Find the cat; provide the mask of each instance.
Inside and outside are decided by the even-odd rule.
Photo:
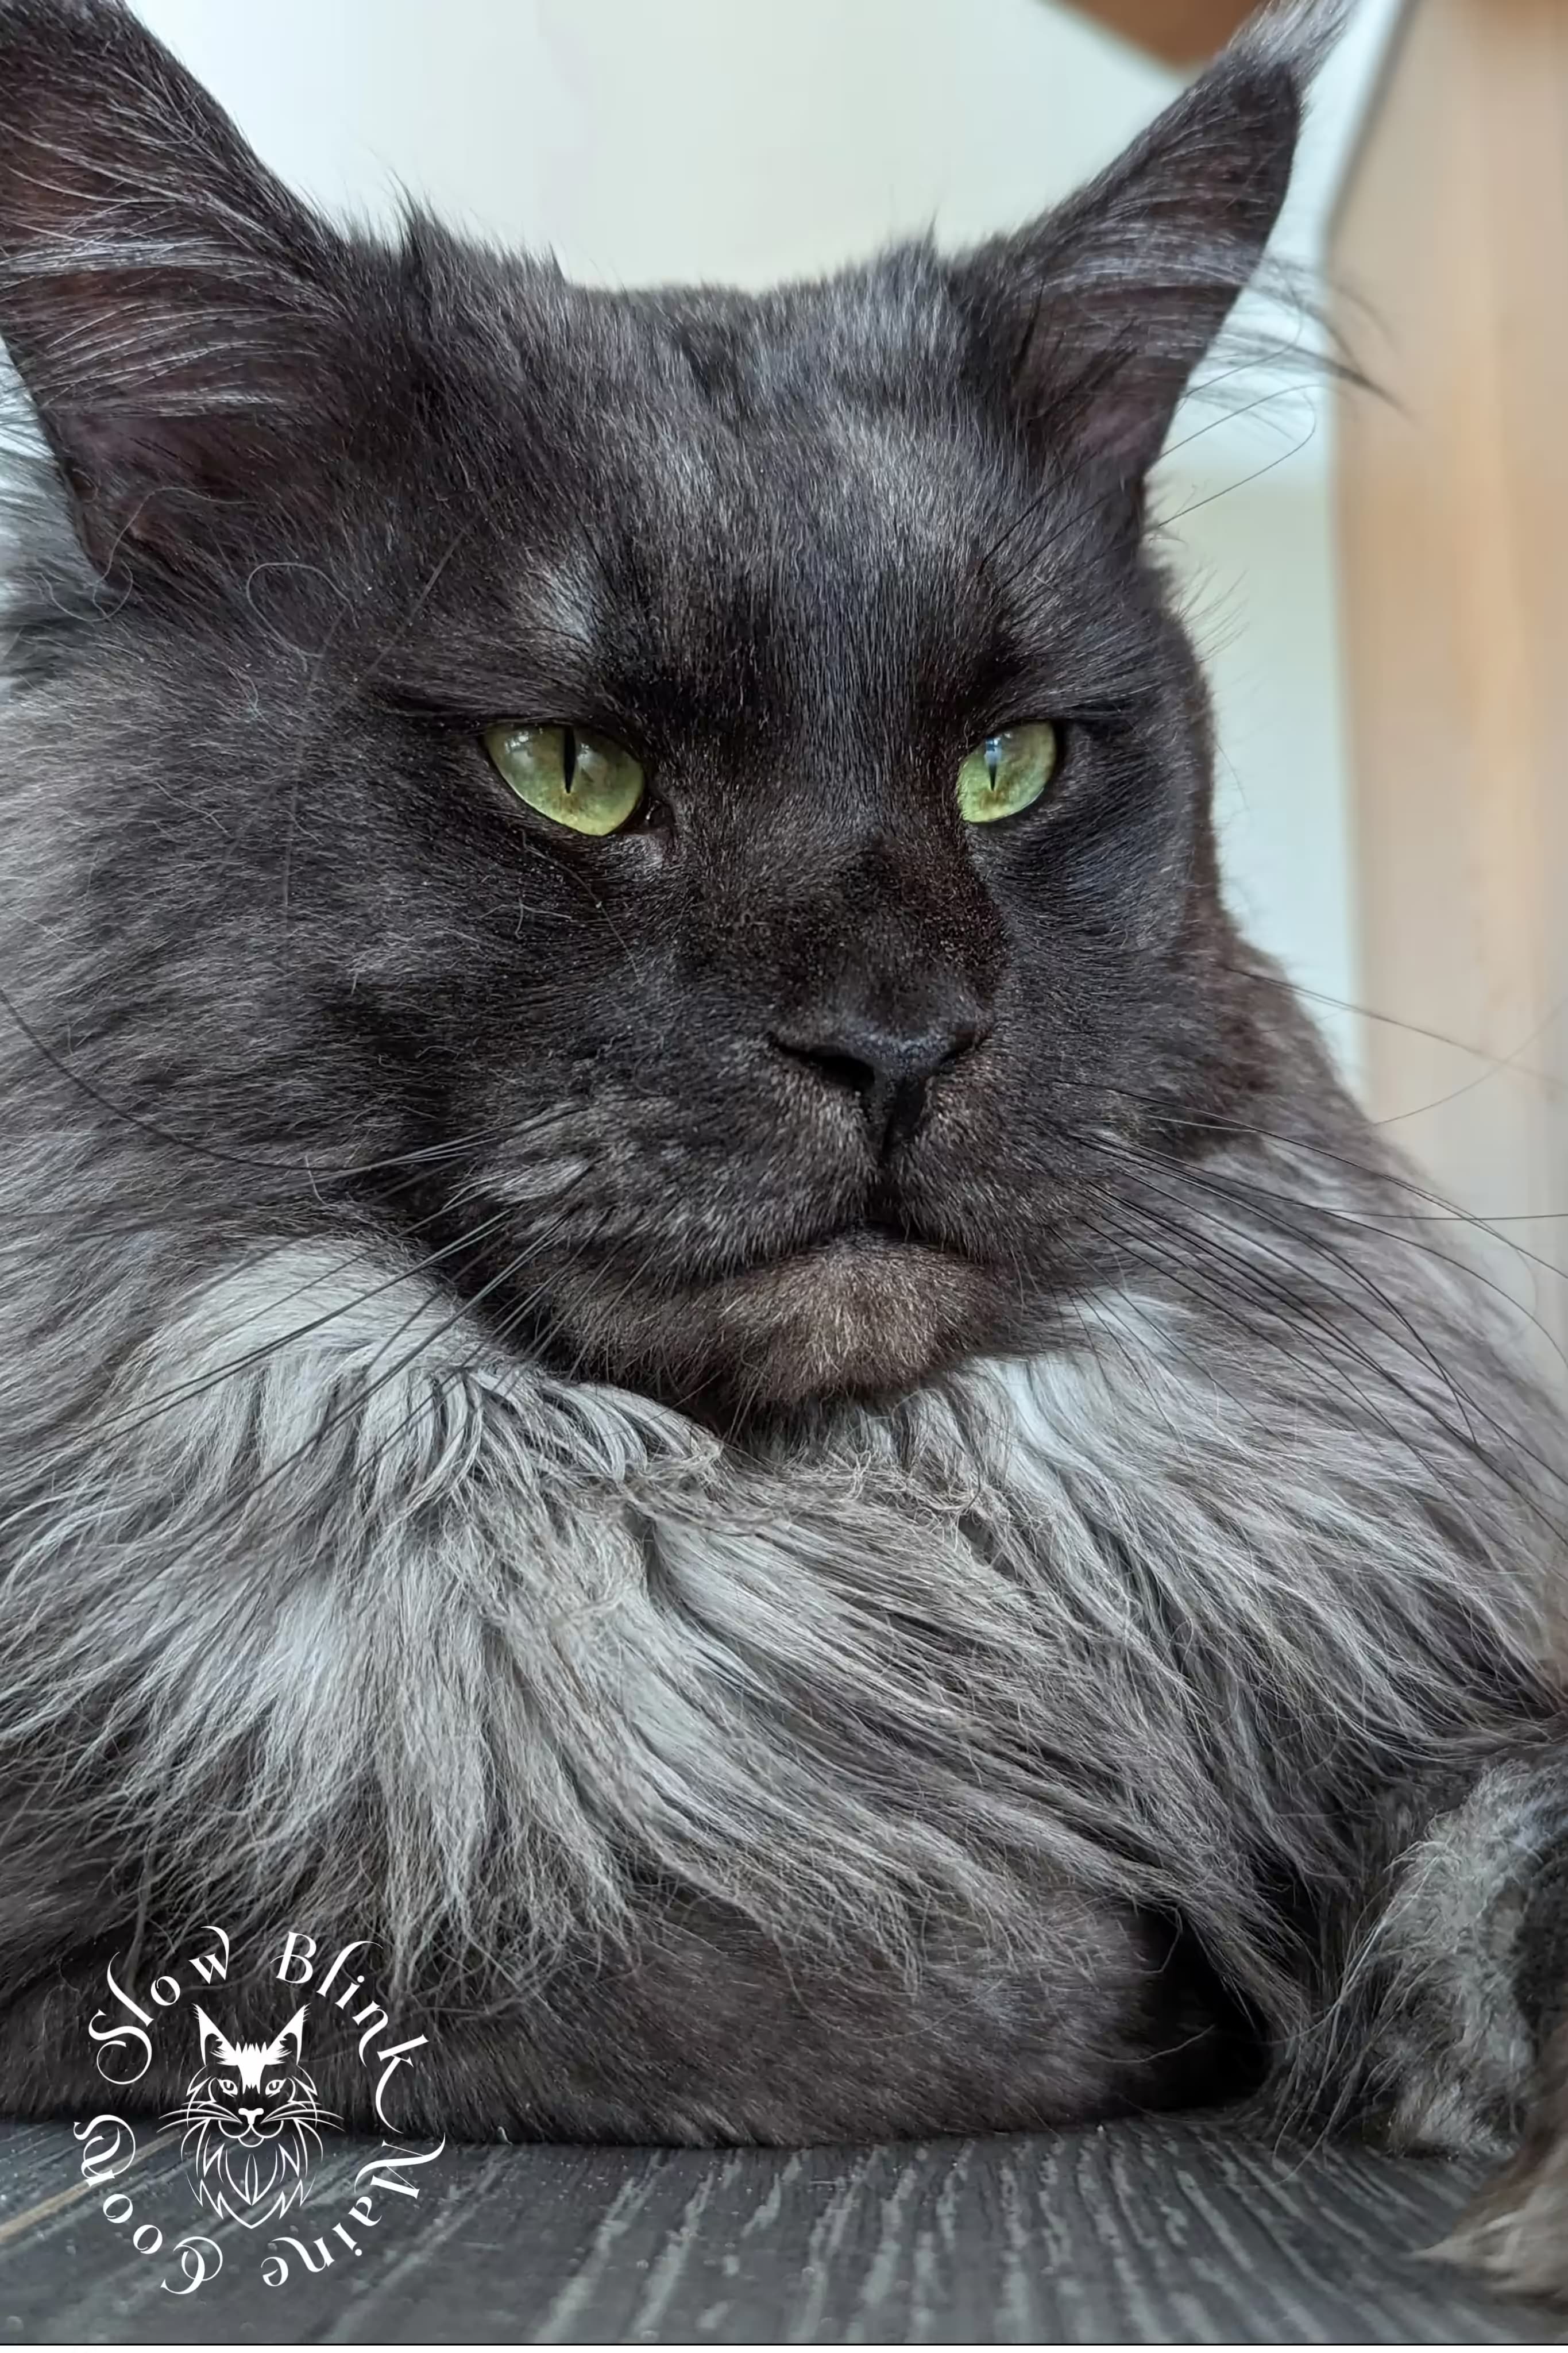
[[[0,326],[41,440],[13,470],[0,890],[0,1427],[4,1430],[0,2105],[72,2114],[95,2096],[84,2029],[107,1956],[158,1951],[195,1923],[373,1943],[421,2057],[405,2126],[460,2135],[773,2144],[1049,2126],[1251,2091],[1275,2117],[1515,2160],[1482,2253],[1505,2282],[1565,2284],[1549,2052],[1563,2006],[1563,1430],[1510,1313],[1349,1097],[1279,971],[1234,928],[1216,868],[1207,695],[1145,512],[1149,468],[1265,254],[1333,6],[1265,12],[1097,182],[1038,222],[953,257],[925,242],[774,293],[588,290],[409,215],[395,239],[331,228],[271,177],[184,69],[111,0],[0,0]],[[350,2127],[372,2123],[363,2076],[324,2050],[316,2080]],[[272,1992],[244,1984],[229,2031],[263,2040]]]
[[[219,2219],[230,2219],[253,2231],[280,2220],[306,2200],[310,2163],[321,2146],[319,2126],[323,2118],[314,2083],[301,2063],[305,2009],[300,2007],[279,2031],[266,2042],[231,2042],[198,2005],[193,2010],[199,2035],[201,2062],[174,2119],[185,2127],[182,2147],[195,2155],[197,2201]]]

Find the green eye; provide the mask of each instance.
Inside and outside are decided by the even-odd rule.
[[[1060,759],[1058,730],[1047,721],[1024,725],[990,737],[963,762],[958,776],[958,800],[962,817],[971,824],[985,824],[1017,814],[1040,799],[1051,783]]]
[[[644,797],[642,767],[628,751],[608,739],[569,727],[495,727],[483,739],[498,773],[523,802],[551,821],[583,834],[600,837],[617,831],[633,816]]]

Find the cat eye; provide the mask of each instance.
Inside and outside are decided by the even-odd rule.
[[[587,836],[605,837],[625,826],[642,803],[645,787],[641,765],[628,751],[606,737],[568,727],[495,727],[488,731],[483,741],[499,775],[526,805],[556,824]]]
[[[264,2089],[267,2096],[275,2097],[281,2094],[284,2088],[283,2078],[275,2078],[268,2081],[265,2084]]]
[[[224,2095],[232,2097],[237,2095],[238,2088],[237,2083],[233,2079],[218,2079],[217,2088]]]
[[[1047,721],[1015,727],[990,737],[962,764],[958,779],[958,801],[962,817],[970,824],[984,824],[1016,815],[1037,802],[1051,784],[1060,761],[1060,740],[1058,729]]]

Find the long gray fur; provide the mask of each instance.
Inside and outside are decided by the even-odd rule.
[[[1538,1859],[1562,1842],[1567,1776],[1557,1667],[1564,1474],[1561,1418],[1527,1366],[1519,1321],[1351,1103],[1277,972],[1238,943],[1214,893],[1202,690],[1155,570],[1106,522],[1254,266],[1287,177],[1303,79],[1334,11],[1280,11],[1086,197],[952,268],[921,249],[752,311],[724,297],[628,298],[620,308],[414,227],[399,252],[338,251],[204,116],[127,19],[68,0],[5,0],[0,34],[28,138],[117,206],[0,251],[0,311],[71,500],[37,468],[19,491],[16,630],[0,708],[1,2097],[29,2108],[91,2096],[83,2029],[105,1955],[203,1921],[309,1922],[374,1943],[446,2072],[427,2092],[442,2128],[773,2141],[1028,2124],[1175,2095],[1181,2048],[1215,2030],[1261,2047],[1279,2113],[1380,2125],[1396,2142],[1505,2148],[1516,2143],[1543,2039],[1521,2003]],[[674,671],[702,645],[707,598],[757,493],[706,409],[737,396],[774,454],[773,542],[808,545],[830,478],[848,519],[791,686],[812,710],[902,711],[924,615],[954,599],[942,567],[993,499],[1037,636],[1101,592],[1099,659],[1134,694],[1171,791],[1149,839],[1108,878],[1091,978],[1004,998],[1016,1064],[954,1082],[912,1159],[910,1218],[942,1190],[994,1239],[980,1339],[957,1345],[974,1307],[932,1246],[952,1328],[873,1258],[884,1379],[864,1374],[868,1294],[813,1273],[768,1295],[716,1278],[741,1220],[795,1248],[854,1118],[725,1030],[696,1073],[649,1062],[608,1017],[581,1051],[530,966],[480,1125],[411,1143],[398,1092],[437,1047],[396,1059],[416,998],[440,1006],[455,965],[521,955],[581,903],[554,904],[548,849],[453,820],[449,913],[426,839],[374,868],[392,823],[382,714],[354,697],[393,649],[454,626],[437,592],[488,613],[503,579],[539,659],[583,663],[649,585],[623,550],[626,580],[536,516],[527,594],[413,510],[393,535],[404,606],[386,605],[384,505],[342,536],[339,489],[379,432],[416,490],[450,454],[374,418],[384,350],[458,353],[510,428],[518,353],[595,354],[614,428],[554,459],[587,512],[611,456],[633,452],[621,504],[644,498]],[[310,421],[296,514],[150,498],[153,461],[252,472],[291,403]],[[1035,406],[1003,437],[956,393],[875,413],[856,370],[967,383],[971,343],[1019,352]],[[340,467],[311,367],[341,305],[371,321]],[[203,193],[192,216],[145,161],[195,141],[223,203]],[[707,969],[769,949],[771,914],[744,895]],[[215,303],[244,219],[241,319],[226,342],[187,304]],[[158,301],[115,335],[82,288],[152,282]],[[1047,478],[1067,518],[1040,530],[1030,432],[1081,452]],[[705,711],[726,712],[754,641],[715,638]],[[418,1219],[370,1181],[452,1176],[453,1195]],[[70,34],[103,42],[103,149]],[[702,1345],[730,1383],[721,1409],[686,1404]],[[48,175],[5,177],[0,220],[30,218]],[[254,825],[237,745],[288,817]],[[931,936],[965,939],[973,860]],[[523,1246],[491,1276],[468,1252],[502,1228]],[[754,1204],[715,1152],[755,1145]],[[384,1052],[358,1060],[358,1011],[385,1011]],[[678,1299],[614,1253],[689,1274]],[[1070,933],[1070,903],[1042,923],[1043,957]],[[673,925],[638,936],[664,975]],[[1110,491],[1082,506],[1081,480],[1108,469]]]

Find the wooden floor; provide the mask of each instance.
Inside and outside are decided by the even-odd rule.
[[[109,2192],[88,2187],[69,2126],[0,2126],[0,2339],[21,2343],[1527,2343],[1559,2340],[1542,2315],[1487,2299],[1423,2256],[1464,2201],[1470,2176],[1344,2148],[1321,2156],[1272,2150],[1208,2120],[1141,2123],[1051,2137],[789,2154],[492,2147],[448,2150],[426,2169],[419,2200],[383,2198],[381,2218],[322,2273],[263,2284],[264,2237],[222,2223],[223,2269],[184,2297],[167,2253],[137,2252],[130,2234],[204,2229],[174,2140],[148,2147]],[[353,2172],[373,2152],[332,2137],[316,2168],[309,2207],[283,2225],[311,2244],[350,2211]],[[100,2210],[103,2195],[132,2200],[117,2230]]]

